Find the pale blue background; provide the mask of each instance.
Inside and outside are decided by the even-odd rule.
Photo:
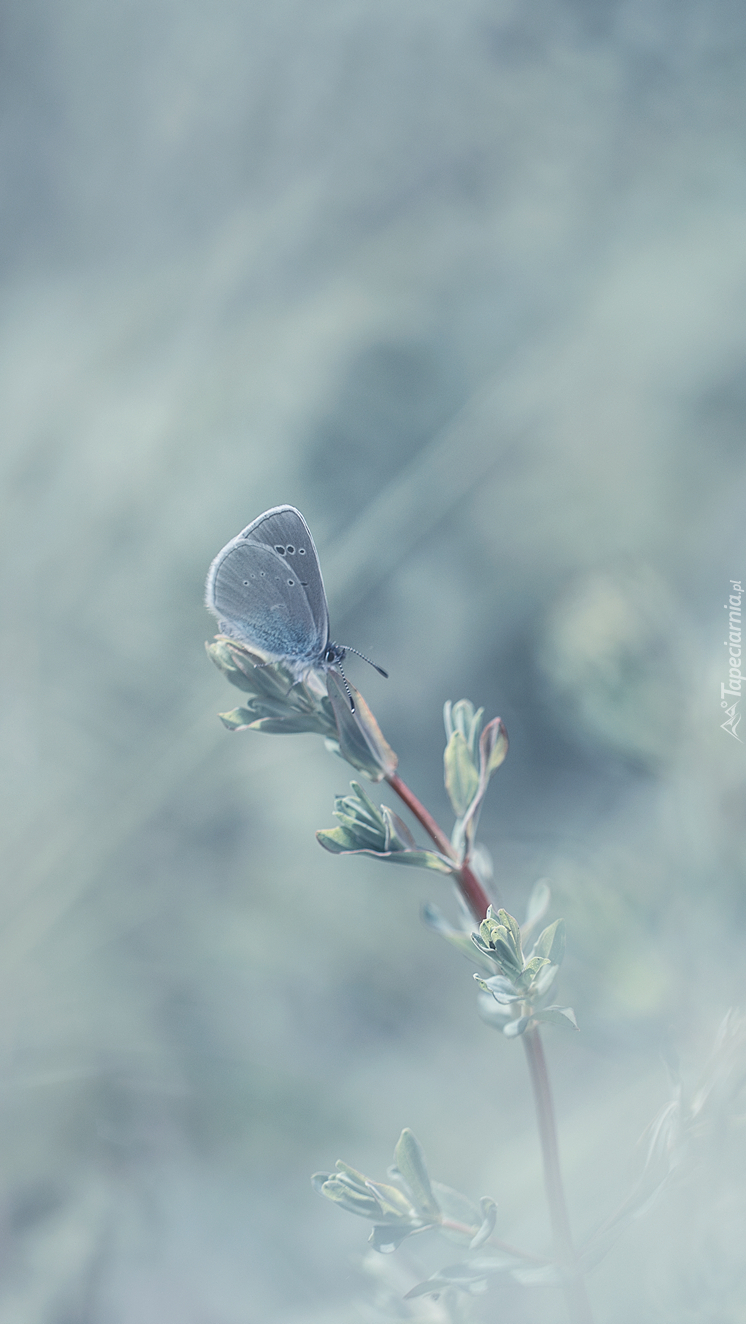
[[[482,821],[504,898],[520,915],[533,880],[548,875],[571,936],[561,996],[575,1004],[583,1035],[548,1034],[573,1219],[581,1235],[619,1203],[640,1164],[639,1136],[671,1090],[663,1058],[677,1052],[692,1088],[724,1011],[744,1000],[744,748],[719,729],[727,580],[745,576],[746,181],[743,6],[726,0],[435,0],[92,2],[2,4],[2,256],[0,428],[3,472],[3,882],[0,894],[0,1324],[347,1324],[366,1289],[356,1267],[368,1228],[317,1199],[307,1178],[339,1157],[382,1177],[402,1125],[418,1132],[438,1178],[499,1200],[499,1233],[543,1251],[548,1239],[522,1053],[477,1021],[470,967],[419,924],[424,899],[456,914],[443,883],[321,853],[314,839],[349,771],[311,737],[228,736],[215,715],[238,700],[204,656],[203,575],[219,547],[270,504],[299,504],[320,547],[335,633],[391,670],[387,683],[354,659],[349,667],[400,755],[402,774],[450,827],[440,772],[443,700],[467,695],[505,718],[513,744]],[[703,1170],[701,1155],[590,1280],[598,1320],[743,1321],[744,1144],[737,1129]],[[558,1319],[558,1305],[511,1289],[484,1308],[511,1324]],[[403,1291],[422,1269],[402,1251]]]

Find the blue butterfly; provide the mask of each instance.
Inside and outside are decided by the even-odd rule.
[[[209,568],[206,586],[206,607],[217,618],[222,634],[272,655],[270,659],[288,664],[297,681],[310,669],[339,671],[354,710],[354,705],[341,664],[348,651],[359,655],[385,677],[389,674],[355,649],[331,642],[328,607],[317,552],[308,526],[297,508],[284,504],[264,512],[220,551]]]

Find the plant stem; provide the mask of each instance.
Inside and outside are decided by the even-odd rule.
[[[533,1025],[522,1035],[532,1085],[542,1149],[545,1185],[552,1227],[555,1259],[564,1277],[562,1284],[571,1324],[594,1324],[582,1274],[579,1270],[573,1244],[560,1167],[555,1117],[545,1057],[538,1026]]]
[[[478,923],[486,917],[488,908],[491,904],[490,900],[473,872],[467,863],[463,863],[458,874],[458,885],[461,893]]]
[[[561,1174],[555,1118],[546,1062],[538,1026],[532,1025],[522,1036],[532,1085],[542,1150],[545,1183],[553,1235],[555,1261],[563,1275],[563,1288],[571,1324],[594,1324],[582,1274],[579,1270],[571,1233]],[[394,772],[386,780],[431,838],[441,854],[456,862],[456,857],[450,841],[436,821],[401,778]],[[460,892],[478,923],[485,918],[491,901],[467,863],[463,863],[455,876]]]
[[[386,777],[386,781],[398,795],[431,838],[441,854],[454,861],[456,857],[449,839],[432,816],[401,778],[395,773]],[[478,923],[484,919],[491,901],[473,872],[467,863],[463,863],[458,870],[456,877],[460,892]]]
[[[399,796],[432,839],[440,852],[451,859],[456,859],[450,840],[429,812],[422,804],[410,789],[395,772],[386,777],[386,781]]]

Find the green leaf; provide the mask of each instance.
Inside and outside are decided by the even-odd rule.
[[[441,1211],[442,1218],[456,1224],[461,1225],[462,1230],[451,1228],[441,1224],[440,1230],[448,1239],[463,1245],[468,1245],[481,1224],[482,1218],[480,1208],[465,1195],[442,1183],[433,1180],[430,1184]]]
[[[435,851],[418,848],[411,850],[396,851],[384,853],[379,857],[392,863],[427,869],[445,875],[453,876],[457,871],[454,863]]]
[[[239,720],[236,712],[223,715],[225,723],[231,730],[250,729],[273,733],[313,732],[327,736],[337,735],[332,707],[318,674],[311,671],[303,681],[296,680],[292,670],[284,664],[270,658],[267,654],[224,636],[218,636],[212,644],[206,645],[208,654],[230,682],[251,695],[246,707],[249,716]]]
[[[502,720],[498,717],[492,720],[485,728],[480,737],[480,772],[485,784],[504,761],[508,752],[508,735]]]
[[[508,1006],[517,1001],[521,1001],[524,990],[516,987],[516,982],[503,975],[493,976],[486,980],[475,974],[474,979],[483,990],[491,995],[500,1005]]]
[[[484,945],[489,946],[493,931],[499,926],[494,916],[493,907],[490,905],[485,919],[480,923],[477,935]]]
[[[493,1254],[489,1256],[479,1257],[467,1262],[451,1265],[439,1270],[427,1280],[409,1291],[404,1299],[410,1299],[425,1295],[441,1293],[448,1287],[453,1287],[473,1295],[486,1291],[488,1278],[501,1273],[513,1273],[521,1263],[517,1256]]]
[[[444,706],[444,723],[448,742],[455,731],[460,731],[464,738],[471,754],[473,763],[477,764],[478,741],[484,710],[483,708],[475,709],[470,700],[462,699],[454,703],[447,701]]]
[[[339,854],[363,855],[383,861],[406,866],[431,870],[446,875],[453,875],[456,871],[456,866],[444,857],[435,852],[423,849],[386,851],[347,846],[342,843],[350,838],[341,836],[347,829],[339,829],[320,830],[316,831],[316,838],[320,845],[331,852]]]
[[[501,969],[508,972],[510,976],[515,977],[521,973],[521,967],[516,958],[513,947],[508,938],[501,935],[495,935],[491,949],[492,959]]]
[[[523,970],[523,955],[521,945],[520,929],[514,918],[503,909],[498,910],[496,917],[491,905],[487,916],[480,926],[479,933],[474,935],[473,939],[478,949],[492,958],[497,965],[514,977]]]
[[[411,1203],[401,1191],[392,1186],[368,1180],[366,1186],[379,1202],[381,1214],[385,1217],[390,1216],[397,1220],[404,1218],[411,1221],[414,1212]]]
[[[424,1217],[437,1218],[440,1214],[440,1208],[434,1196],[427,1170],[423,1151],[420,1143],[409,1128],[404,1128],[396,1145],[394,1157],[396,1165],[402,1177],[411,1191],[416,1208]]]
[[[208,654],[213,662],[233,685],[251,694],[284,698],[293,683],[292,674],[280,664],[268,662],[269,655],[222,636],[217,636],[214,642],[205,645]]]
[[[487,1280],[484,1274],[470,1271],[469,1266],[453,1266],[452,1271],[441,1271],[435,1274],[428,1280],[418,1285],[405,1294],[404,1300],[412,1299],[423,1295],[439,1295],[449,1287],[454,1287],[474,1295],[480,1294],[487,1290]]]
[[[248,730],[261,731],[268,734],[286,734],[309,733],[321,734],[317,716],[295,713],[286,707],[276,714],[257,714],[256,708],[247,706],[219,714],[220,720],[227,729],[233,731]],[[283,706],[277,704],[278,710]],[[265,708],[270,705],[262,704]]]
[[[384,1254],[394,1252],[403,1241],[416,1229],[410,1225],[396,1228],[391,1225],[376,1225],[372,1230],[369,1240],[375,1250]]]
[[[502,1031],[505,1037],[511,1038],[520,1036],[524,1033],[530,1022],[530,1016],[523,1016],[515,1020],[508,1021],[503,1027]]]
[[[532,956],[526,963],[524,967],[524,974],[529,976],[531,980],[541,969],[550,964],[547,957]]]
[[[355,705],[355,713],[351,711],[348,697],[336,672],[330,671],[327,676],[328,695],[334,715],[340,755],[349,763],[363,773],[374,783],[394,773],[398,764],[398,757],[385,739],[370,709],[358,691],[351,687]]]
[[[220,714],[219,715],[220,720],[227,729],[234,731],[247,729],[251,729],[253,723],[257,720],[255,712],[247,707],[240,707]]]
[[[353,819],[340,815],[340,827],[354,839],[354,849],[379,851],[383,850],[384,842],[380,834],[374,828],[362,821]]]
[[[579,1029],[573,1008],[553,1005],[535,1012],[533,1019],[567,1027],[569,1026],[577,1030]]]
[[[454,862],[434,851],[417,847],[409,830],[400,818],[386,807],[377,808],[358,782],[351,782],[352,795],[336,797],[334,812],[340,823],[338,828],[317,831],[316,836],[321,846],[333,853],[343,854],[364,854],[412,867],[423,868],[450,875],[457,871]]]
[[[378,854],[378,858],[395,864],[431,870],[446,875],[453,875],[456,871],[452,862],[435,852],[419,848],[414,850],[397,851]]]
[[[410,830],[400,817],[385,806],[381,806],[381,813],[386,827],[385,840],[385,851],[417,849],[416,842]]]
[[[444,705],[443,716],[447,743],[449,741],[455,729],[452,719],[452,714],[453,706],[452,701],[446,700]]]
[[[335,797],[334,813],[343,829],[350,835],[353,849],[372,849],[378,851],[385,849],[386,837],[386,824],[382,814],[357,782],[351,782],[352,795]]]
[[[517,921],[506,910],[502,908],[498,910],[498,919],[501,925],[509,932],[512,945],[517,960],[522,967],[523,961],[520,926]]]
[[[320,830],[316,832],[316,838],[320,845],[332,853],[343,854],[349,854],[360,853],[355,845],[356,837],[344,827],[339,827],[327,830]]]
[[[564,955],[566,937],[564,919],[558,919],[541,933],[532,950],[532,956],[540,956],[548,958],[551,963],[557,966],[561,965]]]
[[[557,978],[560,967],[547,962],[539,971],[532,981],[531,994],[536,999],[543,999],[550,991]]]
[[[451,707],[446,703],[444,715],[448,741],[445,753],[446,785],[457,817],[452,836],[452,844],[459,857],[468,859],[474,846],[481,808],[491,775],[504,760],[508,747],[507,733],[500,718],[493,719],[483,731],[477,745],[483,710],[474,713],[472,705],[464,700]]]
[[[382,829],[384,828],[383,820],[381,812],[358,782],[352,780],[350,784],[353,792],[353,797],[346,797],[345,802],[353,803],[356,813],[366,821],[377,826]]]
[[[495,1227],[497,1211],[496,1202],[490,1197],[483,1197],[480,1203],[483,1220],[482,1224],[470,1244],[470,1250],[477,1250],[488,1241]]]
[[[507,936],[503,938],[497,930],[493,935],[492,944],[486,945],[478,934],[472,935],[472,940],[478,951],[491,959],[493,965],[497,965],[501,972],[507,973],[510,978],[517,978],[521,972],[521,968],[516,960],[512,946],[508,944]],[[506,934],[504,928],[501,933]]]
[[[362,848],[382,850],[385,845],[385,825],[381,815],[374,817],[368,813],[365,806],[354,796],[336,797],[334,813],[340,825],[353,836],[357,848]]]
[[[461,730],[456,729],[448,741],[444,754],[445,785],[455,814],[460,818],[466,813],[479,788],[479,776],[466,740]]]
[[[337,1160],[335,1166],[340,1177],[355,1184],[364,1192],[367,1190],[367,1179],[364,1174],[354,1168],[342,1160]]]
[[[372,1194],[367,1195],[357,1190],[336,1176],[332,1176],[321,1186],[321,1193],[347,1211],[366,1218],[375,1219],[380,1218],[381,1210],[378,1202]]]
[[[341,813],[338,816],[341,828],[350,835],[356,849],[362,849],[383,850],[384,839],[379,831],[374,827],[362,820],[356,819],[352,816]]]

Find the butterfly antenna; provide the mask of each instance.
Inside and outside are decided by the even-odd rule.
[[[389,678],[389,673],[375,663],[365,655],[358,650],[349,646],[339,646],[344,648],[346,652],[351,652],[359,656],[375,669],[377,672],[385,678]]]
[[[354,702],[349,685],[346,678],[340,662],[337,660],[336,667],[342,678],[345,689],[348,695],[351,711],[353,714],[355,711],[355,707]]]

